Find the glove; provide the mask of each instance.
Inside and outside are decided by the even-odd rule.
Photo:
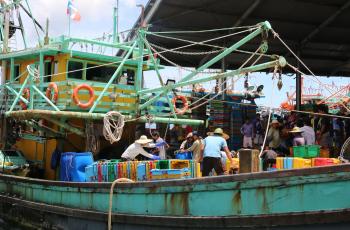
[[[160,157],[155,155],[153,155],[151,159],[154,160],[160,160]]]

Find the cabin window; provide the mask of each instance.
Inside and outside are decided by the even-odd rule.
[[[52,74],[52,62],[45,62],[44,65],[44,82],[50,82],[51,80],[51,76],[47,76]]]
[[[135,71],[132,69],[128,69],[123,71],[121,76],[119,78],[119,82],[118,82],[119,84],[128,85],[134,85],[135,77]]]
[[[14,65],[14,77],[13,75],[14,79],[12,80],[18,81],[17,77],[18,78],[20,74],[20,65],[16,64],[18,65]]]
[[[83,72],[84,64],[82,62],[74,61],[69,61],[68,64],[68,78],[77,79],[83,79]],[[70,72],[73,71],[75,72]]]
[[[86,76],[86,80],[93,81],[104,82],[108,82],[112,76],[115,72],[116,71],[116,67],[112,66],[106,66],[98,67],[98,65],[88,63],[87,65]]]
[[[58,61],[55,61],[54,63],[53,70],[53,74],[57,74],[58,72]]]

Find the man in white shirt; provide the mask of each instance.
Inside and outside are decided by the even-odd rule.
[[[157,148],[156,149],[154,152],[159,154],[160,159],[165,160],[163,159],[167,159],[166,154],[166,150],[169,146],[160,136],[159,132],[158,131],[154,131],[152,134],[152,137]]]
[[[140,154],[144,156],[153,160],[156,160],[160,158],[147,152],[142,148],[148,146],[149,146],[152,141],[152,140],[147,138],[147,136],[143,135],[139,138],[141,139],[136,140],[135,143],[131,144],[124,152],[121,157],[122,161],[131,161],[133,160]]]

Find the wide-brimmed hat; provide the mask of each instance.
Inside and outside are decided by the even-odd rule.
[[[275,119],[271,121],[271,124],[281,124],[278,122],[279,121]]]
[[[230,138],[230,136],[228,134],[224,133],[222,129],[221,128],[217,128],[213,131],[215,132],[208,132],[207,135],[209,136],[213,136],[211,135],[217,134],[221,136],[226,140]]]
[[[218,134],[222,135],[224,133],[222,129],[221,128],[217,128],[214,130],[214,134]]]
[[[290,131],[288,132],[292,133],[299,133],[303,132],[299,127],[295,127]]]
[[[148,139],[146,135],[143,135],[139,138],[141,139],[136,140],[135,143],[142,144],[146,144],[152,142],[152,139]]]
[[[186,139],[189,138],[193,137],[193,133],[191,132],[187,134]]]

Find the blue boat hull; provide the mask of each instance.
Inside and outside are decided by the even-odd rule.
[[[232,176],[215,177],[199,179],[119,184],[114,193],[113,202],[113,229],[239,229],[243,228],[268,229],[328,229],[332,228],[345,229],[350,229],[350,200],[347,195],[350,188],[350,165],[335,166],[264,173],[243,174]],[[51,229],[105,229],[107,225],[108,193],[111,183],[72,183],[48,181],[6,176],[0,176],[0,218],[11,220],[32,226]]]

